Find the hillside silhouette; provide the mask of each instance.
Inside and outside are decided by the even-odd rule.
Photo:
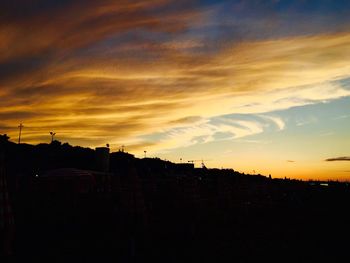
[[[174,163],[156,158],[135,158],[132,154],[122,151],[110,153],[107,147],[93,149],[74,146],[54,140],[49,144],[28,145],[11,143],[6,135],[0,135],[1,201],[1,255],[5,262],[238,262],[339,262],[347,253],[347,242],[342,241],[349,238],[349,215],[350,189],[348,183],[334,182],[309,182],[285,179],[274,179],[268,176],[242,174],[232,169],[216,169],[196,168],[190,163]]]

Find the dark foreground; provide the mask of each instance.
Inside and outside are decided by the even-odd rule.
[[[181,183],[172,178],[159,183],[154,192],[148,192],[140,185],[140,189],[132,189],[131,183],[127,178],[119,194],[85,194],[63,197],[59,194],[26,193],[16,199],[16,230],[15,259],[19,262],[61,262],[72,260],[78,262],[93,261],[136,262],[250,262],[258,260],[280,262],[341,262],[342,255],[346,255],[350,237],[349,224],[349,194],[341,190],[313,188],[306,186],[292,186],[290,182],[271,182],[269,194],[257,191],[253,194],[237,193],[239,185],[227,185],[227,193],[218,193],[217,182],[208,180],[198,185],[198,192],[190,192],[192,180],[183,179]]]
[[[8,262],[348,262],[349,257],[348,248],[350,236],[350,193],[348,184],[332,182],[327,185],[300,181],[271,179],[261,176],[242,175],[232,170],[204,169],[195,169],[187,165],[175,166],[157,159],[134,159],[123,153],[111,154],[111,166],[108,172],[95,172],[87,170],[68,169],[34,175],[7,175],[14,217],[14,240],[12,252],[4,256]]]

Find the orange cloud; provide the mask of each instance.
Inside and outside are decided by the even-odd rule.
[[[94,146],[109,143],[114,147],[128,143],[135,149],[147,145],[157,150],[186,145],[196,136],[205,135],[212,136],[212,131],[232,131],[232,127],[222,125],[218,128],[205,125],[207,118],[232,113],[262,113],[280,109],[348,96],[350,92],[334,82],[350,75],[350,34],[343,33],[249,41],[231,42],[221,45],[213,52],[195,51],[208,44],[195,36],[188,35],[186,31],[207,17],[207,11],[192,9],[166,9],[173,1],[152,0],[148,1],[90,1],[85,5],[68,4],[51,12],[34,13],[25,17],[16,16],[0,27],[0,56],[0,68],[4,69],[0,79],[0,133],[5,132],[15,139],[19,122],[26,123],[22,140],[35,143],[42,141],[50,130],[55,130],[58,138],[79,144]],[[253,123],[245,123],[243,129],[234,131],[240,137],[262,132],[263,128]],[[145,141],[142,136],[160,132],[169,132],[169,141]],[[284,124],[281,120],[267,116],[282,130]],[[176,133],[173,129],[186,127]]]

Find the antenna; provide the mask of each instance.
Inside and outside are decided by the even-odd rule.
[[[22,123],[20,123],[19,127],[18,125],[19,131],[18,145],[19,143],[20,145],[21,138],[22,128],[24,127]]]
[[[52,131],[50,132],[51,138],[51,144],[53,142],[54,138],[54,137],[56,134],[56,133]]]
[[[145,149],[144,154],[144,158],[146,158],[146,155],[147,151]]]

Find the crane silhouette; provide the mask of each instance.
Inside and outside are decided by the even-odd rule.
[[[201,162],[201,166],[202,168],[206,168],[205,163],[204,165],[204,161],[209,161],[207,160],[199,159],[201,160],[188,160],[188,162],[194,164],[196,162]]]

